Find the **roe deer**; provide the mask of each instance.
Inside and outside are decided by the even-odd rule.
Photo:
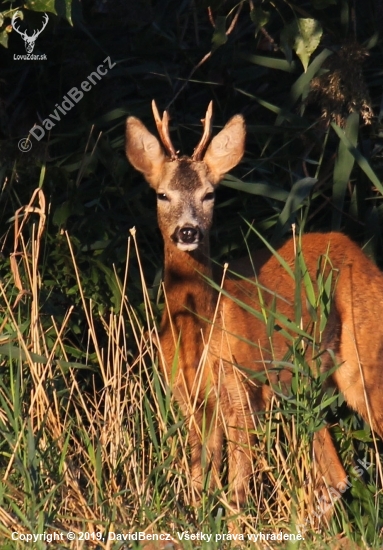
[[[210,142],[212,108],[210,103],[204,122],[203,136],[191,157],[178,156],[170,140],[167,112],[161,120],[153,101],[155,120],[166,154],[160,143],[136,117],[128,117],[126,132],[127,140],[126,153],[130,162],[144,177],[157,194],[158,222],[163,237],[165,253],[164,282],[166,304],[162,319],[160,333],[161,365],[184,414],[192,417],[190,424],[192,486],[200,493],[204,484],[203,448],[206,448],[212,474],[211,485],[217,482],[221,467],[223,440],[227,440],[229,487],[232,505],[238,508],[244,504],[252,463],[251,451],[256,413],[265,410],[272,394],[271,385],[277,383],[288,384],[292,376],[287,367],[278,374],[270,367],[274,358],[281,360],[288,349],[286,338],[276,329],[270,338],[264,323],[242,307],[239,301],[261,310],[258,287],[250,280],[225,278],[221,294],[209,282],[213,277],[209,249],[209,232],[212,221],[215,189],[225,174],[240,162],[244,152],[245,122],[241,115],[234,116]],[[322,340],[322,372],[329,372],[333,367],[333,356],[338,366],[327,379],[342,392],[348,404],[354,409],[383,437],[383,326],[378,322],[383,310],[383,274],[348,237],[340,233],[303,235],[301,243],[304,260],[312,280],[316,277],[318,258],[329,256],[337,277],[331,309]],[[294,319],[295,282],[275,256],[255,253],[253,259],[258,284],[263,288],[262,308],[267,310],[274,301],[279,312],[290,319]],[[346,475],[326,426],[314,434],[313,449],[320,477],[329,487],[345,482]],[[294,239],[290,239],[276,251],[292,267],[295,262]],[[259,382],[259,373],[266,375],[270,385]],[[302,312],[304,326],[309,326],[310,316]]]

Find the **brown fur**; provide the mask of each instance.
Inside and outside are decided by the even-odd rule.
[[[288,344],[280,331],[274,330],[270,339],[264,323],[246,311],[236,300],[243,302],[260,311],[258,287],[251,280],[245,281],[239,278],[225,279],[221,295],[206,280],[213,278],[209,254],[209,233],[214,202],[210,195],[224,174],[240,161],[244,148],[245,129],[242,116],[235,116],[213,140],[201,162],[184,158],[169,161],[164,155],[156,139],[139,120],[132,117],[127,120],[127,156],[134,167],[141,171],[159,196],[158,217],[165,248],[165,279],[166,305],[161,324],[161,364],[184,414],[192,418],[190,425],[193,482],[197,492],[201,491],[206,470],[211,460],[213,483],[218,483],[221,464],[223,441],[227,439],[231,497],[233,504],[240,506],[244,503],[252,464],[251,448],[257,412],[265,410],[272,392],[270,386],[279,382],[288,386],[292,373],[286,369],[277,373],[270,369],[270,360],[284,358]],[[383,438],[383,371],[381,367],[383,332],[379,320],[383,305],[383,275],[355,244],[340,233],[303,235],[301,243],[304,260],[312,280],[316,278],[318,258],[329,256],[337,274],[334,297],[328,322],[322,340],[322,350],[331,349],[339,366],[329,379],[343,394],[348,404],[362,415]],[[278,312],[294,320],[295,282],[273,254],[268,252],[254,253],[253,262],[235,262],[231,269],[246,276],[256,275],[258,284],[267,289],[261,293],[266,309],[275,299]],[[330,486],[345,481],[346,474],[337,454],[327,428],[322,428],[314,437],[314,452],[320,474]],[[277,250],[294,271],[296,251],[292,238]],[[322,372],[334,367],[329,354],[324,353],[322,363]],[[265,384],[250,373],[265,375],[271,384]],[[303,327],[308,327],[310,320],[307,312],[303,314]],[[208,451],[208,461],[202,458],[203,443]]]

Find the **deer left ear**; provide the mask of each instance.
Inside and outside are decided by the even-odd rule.
[[[246,131],[244,118],[240,115],[235,115],[230,120],[211,142],[203,159],[213,177],[212,183],[218,184],[225,174],[237,165],[243,157],[244,152]]]
[[[134,117],[128,117],[126,125],[126,154],[129,161],[138,171],[142,172],[145,178],[152,187],[156,188],[161,178],[162,171],[166,158],[161,146],[159,142],[155,136],[151,134],[140,120]]]

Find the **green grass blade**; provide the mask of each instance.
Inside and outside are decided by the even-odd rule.
[[[333,209],[332,214],[332,230],[339,230],[341,226],[345,194],[354,164],[355,158],[349,150],[344,140],[340,140],[334,170],[332,194]],[[347,119],[345,130],[345,137],[347,137],[351,145],[355,148],[358,140],[359,122],[359,113],[351,113]]]
[[[336,124],[332,121],[331,125],[334,130],[347,149],[351,154],[354,158],[360,167],[369,179],[374,186],[378,189],[381,194],[383,194],[383,187],[379,179],[365,157],[361,154],[359,150],[354,146],[346,135],[344,131]]]

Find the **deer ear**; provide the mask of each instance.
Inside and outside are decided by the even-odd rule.
[[[237,165],[243,157],[244,152],[246,131],[244,118],[240,115],[233,116],[220,132],[214,137],[209,146],[203,160],[208,167],[213,177],[213,183],[218,184],[225,174]]]
[[[159,142],[155,136],[151,134],[140,120],[134,117],[128,117],[126,125],[126,154],[129,161],[133,167],[142,173],[147,181],[152,187],[156,188],[159,183],[166,158],[162,148]]]

